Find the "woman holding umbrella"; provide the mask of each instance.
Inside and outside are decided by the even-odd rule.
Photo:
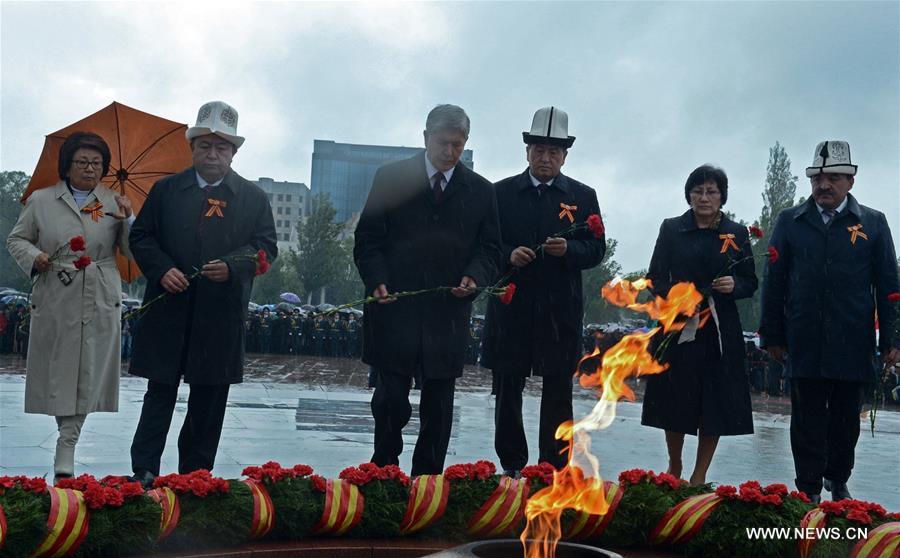
[[[58,172],[60,181],[53,186],[35,190],[30,196],[7,240],[8,249],[23,272],[33,278],[33,292],[30,306],[31,324],[27,361],[25,412],[55,416],[59,431],[54,462],[55,480],[74,475],[74,452],[86,415],[92,412],[117,412],[121,349],[121,282],[115,259],[116,249],[129,258],[128,236],[133,216],[130,201],[99,184],[110,166],[110,149],[102,138],[92,133],[76,132],[69,136],[59,149]]]

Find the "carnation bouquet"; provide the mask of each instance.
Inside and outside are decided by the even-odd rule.
[[[708,486],[689,487],[686,482],[668,473],[656,473],[640,469],[633,469],[620,473],[619,484],[624,493],[615,513],[606,529],[598,540],[604,544],[625,547],[649,544],[649,534],[671,507],[688,497],[708,491]]]
[[[47,484],[43,478],[31,478],[23,476],[2,476],[0,480],[0,505],[6,520],[5,544],[0,547],[0,558],[28,556],[38,546],[48,533],[47,518],[50,506],[50,498],[47,492]]]
[[[321,477],[313,475],[313,470],[309,465],[297,464],[290,468],[282,467],[278,462],[270,461],[259,467],[248,467],[243,470],[243,475],[263,485],[268,492],[275,510],[274,525],[269,538],[280,540],[296,540],[308,535],[318,520],[322,517],[324,506],[325,480]]]
[[[783,484],[760,485],[758,481],[746,481],[737,488],[727,485],[717,487],[715,494],[722,500],[711,513],[696,535],[686,543],[685,552],[691,556],[714,555],[741,557],[766,556],[793,556],[796,552],[796,541],[792,539],[764,538],[750,538],[745,529],[761,526],[792,529],[799,526],[802,519],[811,506],[807,497],[801,492],[791,491]]]
[[[360,523],[350,533],[361,538],[387,538],[400,536],[400,524],[406,511],[409,494],[410,479],[397,465],[390,465],[379,467],[373,463],[364,463],[356,467],[347,467],[339,474],[339,478],[350,482],[359,488],[364,497],[364,506]]]
[[[470,520],[498,487],[500,477],[496,474],[496,468],[494,464],[484,459],[474,463],[451,465],[444,471],[444,477],[449,481],[450,489],[444,514],[433,526],[425,531],[426,536],[451,540],[465,540],[469,538],[468,527]]]
[[[161,509],[159,505],[145,494],[140,483],[127,481],[125,477],[108,476],[98,480],[90,475],[82,475],[78,477],[60,480],[56,486],[78,490],[82,492],[90,514],[90,523],[86,536],[73,557],[95,557],[114,556],[152,552],[159,533]]]
[[[248,540],[253,516],[253,502],[250,488],[242,482],[214,477],[206,470],[198,470],[188,474],[173,474],[157,477],[154,482],[154,488],[168,487],[179,497],[180,515],[177,525],[169,537],[160,542],[164,549],[220,548],[239,544]]]

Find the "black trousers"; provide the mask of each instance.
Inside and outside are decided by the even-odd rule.
[[[528,448],[522,416],[523,392],[528,378],[523,374],[499,370],[495,375],[496,381],[495,432],[495,448],[503,470],[520,470],[528,464]],[[555,432],[560,424],[573,419],[572,392],[572,376],[567,374],[542,377],[542,392],[539,423],[539,461],[545,461],[560,469],[567,463],[567,442],[555,439]]]
[[[451,434],[455,385],[455,378],[437,379],[426,378],[421,381],[421,392],[419,410],[420,428],[412,459],[411,476],[442,473]],[[378,466],[397,465],[403,448],[402,430],[409,421],[412,411],[409,396],[412,380],[412,376],[376,368],[377,375],[375,389],[371,403],[371,408],[375,423],[373,462]]]
[[[178,439],[179,461],[178,472],[183,474],[202,469],[212,470],[214,464],[223,424],[228,394],[230,386],[226,385],[191,385],[185,420]],[[141,415],[131,448],[132,469],[136,473],[147,471],[159,476],[161,458],[170,426],[177,396],[177,386],[148,380],[148,387],[144,397]]]
[[[809,495],[821,493],[823,477],[835,482],[846,482],[850,477],[855,458],[855,447],[860,434],[860,417],[863,388],[865,384],[826,379],[791,378],[791,398],[792,406],[790,430],[791,445],[795,467],[797,488]]]

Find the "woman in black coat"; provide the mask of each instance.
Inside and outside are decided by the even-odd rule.
[[[685,183],[685,197],[692,208],[680,216],[664,220],[660,230],[647,275],[652,280],[654,294],[664,297],[675,283],[689,281],[705,296],[700,311],[714,308],[714,313],[690,340],[690,324],[667,343],[660,360],[670,365],[666,372],[648,377],[642,412],[642,424],[665,430],[669,461],[668,472],[680,478],[682,472],[681,457],[685,434],[699,435],[696,465],[690,479],[692,485],[703,484],[720,436],[727,435],[751,434],[753,430],[748,376],[746,372],[742,328],[736,304],[738,299],[751,297],[758,287],[747,228],[727,218],[720,209],[727,199],[727,177],[721,169],[705,165],[693,171]]]

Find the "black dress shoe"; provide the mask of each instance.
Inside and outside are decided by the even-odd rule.
[[[823,484],[825,489],[831,492],[832,500],[835,501],[839,501],[845,499],[852,499],[846,484],[846,482],[842,482],[832,481],[825,478]]]
[[[156,477],[153,473],[145,470],[135,472],[133,476],[129,477],[129,480],[133,482],[140,482],[144,489],[148,490],[153,488],[153,484]]]
[[[521,475],[520,470],[514,469],[507,469],[503,471],[503,476],[505,476],[509,477],[513,479],[517,479],[521,478]]]

